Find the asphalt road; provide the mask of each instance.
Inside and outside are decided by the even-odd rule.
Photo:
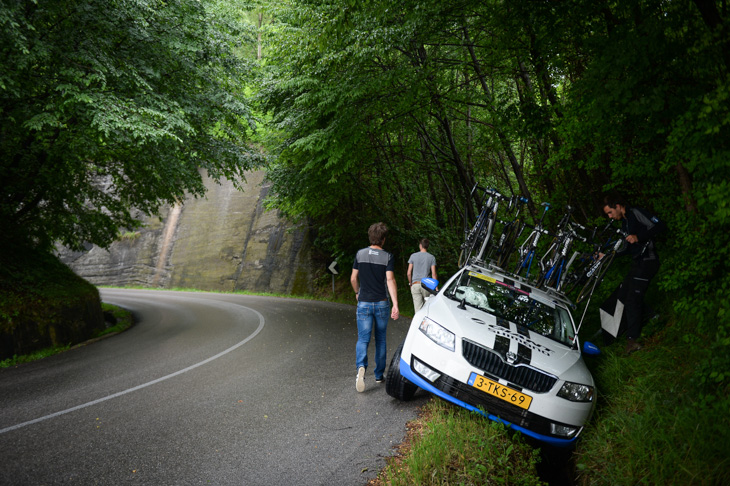
[[[133,290],[102,290],[103,300],[132,310],[140,322],[124,333],[42,360],[0,372],[0,485],[91,484],[220,485],[362,485],[374,478],[405,434],[405,423],[416,416],[417,409],[428,397],[421,391],[414,402],[402,403],[390,398],[368,372],[365,393],[355,392],[354,348],[357,337],[354,306],[288,299],[223,294]],[[388,325],[388,358],[405,336],[410,320],[403,318]],[[370,347],[371,371],[374,365],[374,340]]]

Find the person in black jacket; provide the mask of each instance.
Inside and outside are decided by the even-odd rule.
[[[604,200],[603,211],[609,218],[620,221],[627,245],[616,256],[627,255],[632,256],[632,266],[623,281],[610,297],[601,306],[601,319],[604,330],[610,326],[609,322],[613,320],[616,333],[612,336],[617,337],[622,315],[626,315],[627,354],[639,350],[641,346],[637,341],[642,329],[644,309],[644,297],[650,282],[659,270],[659,260],[654,241],[655,236],[666,229],[665,223],[645,209],[629,206],[621,196],[607,196]]]

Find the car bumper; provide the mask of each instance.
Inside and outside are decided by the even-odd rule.
[[[568,447],[575,443],[583,427],[555,421],[533,412],[528,411],[492,396],[442,372],[424,360],[409,354],[401,358],[400,367],[400,372],[403,377],[419,387],[433,394],[462,407],[479,413],[494,421],[502,423],[528,436],[557,447]],[[413,369],[413,359],[417,359],[440,375],[432,382]],[[570,438],[556,436],[551,432],[554,427],[568,427],[578,429]],[[581,410],[580,415],[590,415],[592,404],[580,404]],[[576,405],[566,401],[566,406]]]

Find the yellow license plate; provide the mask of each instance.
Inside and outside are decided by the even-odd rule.
[[[529,409],[532,397],[475,373],[471,373],[468,384],[482,391],[526,410]]]

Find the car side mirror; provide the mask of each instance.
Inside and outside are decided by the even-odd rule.
[[[427,290],[432,294],[434,294],[438,293],[438,290],[437,290],[439,282],[438,280],[428,277],[426,278],[421,279],[421,286]]]
[[[590,342],[586,341],[583,345],[583,353],[595,356],[600,354],[601,352],[599,348],[594,344]]]

